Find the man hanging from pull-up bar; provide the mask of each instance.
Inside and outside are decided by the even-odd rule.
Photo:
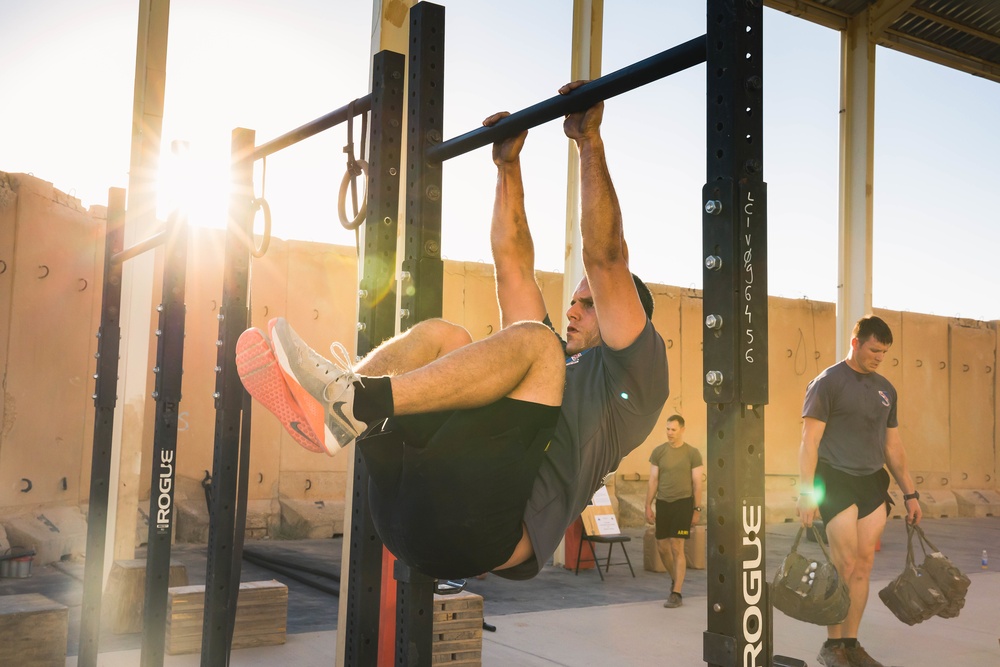
[[[464,328],[440,319],[426,320],[378,347],[353,368],[344,345],[333,343],[334,363],[313,352],[280,317],[268,323],[270,338],[256,327],[243,333],[237,348],[237,368],[249,393],[278,417],[286,429],[305,449],[332,454],[356,439],[370,474],[370,508],[379,537],[398,559],[434,578],[463,578],[489,571],[512,580],[534,577],[610,471],[652,431],[669,392],[665,344],[650,322],[654,301],[647,287],[629,271],[619,204],[609,175],[600,130],[603,102],[565,118],[564,131],[580,151],[584,278],[576,288],[569,309],[565,343],[554,334],[534,273],[534,250],[526,218],[519,155],[527,132],[495,144],[492,153],[498,176],[491,234],[502,329],[477,343]],[[490,126],[509,114],[503,111],[484,120]],[[559,90],[567,95],[584,82],[574,82]]]

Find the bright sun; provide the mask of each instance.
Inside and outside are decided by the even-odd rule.
[[[157,218],[164,221],[174,209],[187,213],[189,225],[210,228],[225,228],[227,219],[229,196],[231,189],[229,164],[225,159],[207,155],[186,142],[174,141],[169,149],[162,152],[157,194]]]

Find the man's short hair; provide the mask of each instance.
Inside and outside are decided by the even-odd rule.
[[[651,291],[639,277],[632,273],[632,278],[647,318],[651,320],[654,308],[654,298]]]
[[[891,345],[893,342],[893,336],[890,328],[882,319],[873,315],[860,318],[857,322],[852,332],[852,337],[857,338],[860,344],[865,343],[870,337],[874,336],[877,341],[885,345]]]
[[[681,415],[677,414],[672,414],[674,415],[669,416],[667,420],[668,423],[672,421],[677,422],[681,428],[685,427],[685,420]]]

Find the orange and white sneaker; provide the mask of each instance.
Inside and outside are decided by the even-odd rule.
[[[236,350],[237,371],[244,386],[253,398],[275,415],[289,434],[305,449],[319,453],[331,453],[323,444],[314,427],[316,420],[305,411],[292,394],[270,344],[263,331],[257,328],[251,328],[244,332],[238,340]],[[318,424],[322,428],[323,421],[321,414]]]
[[[314,351],[297,335],[284,318],[274,318],[268,325],[273,352],[290,392],[309,420],[309,425],[319,437],[326,451],[332,454],[351,443],[366,427],[365,423],[354,417],[355,382],[361,383],[362,378],[353,371],[350,354],[340,342],[334,342],[331,346],[332,362]]]

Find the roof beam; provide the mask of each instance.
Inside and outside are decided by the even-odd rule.
[[[925,40],[918,39],[891,29],[885,32],[878,40],[879,45],[899,51],[903,53],[985,78],[1000,84],[1000,66],[959,52]]]
[[[847,29],[848,14],[815,4],[815,3],[803,0],[765,0],[765,6],[834,30],[843,31]]]
[[[880,0],[871,7],[869,15],[869,36],[873,39],[878,39],[885,31],[890,26],[901,16],[908,11],[916,0]]]
[[[950,28],[993,44],[1000,45],[1000,37],[985,32],[971,26],[961,24],[945,17],[933,14],[924,10],[911,8],[906,13],[916,16],[948,28]]]

